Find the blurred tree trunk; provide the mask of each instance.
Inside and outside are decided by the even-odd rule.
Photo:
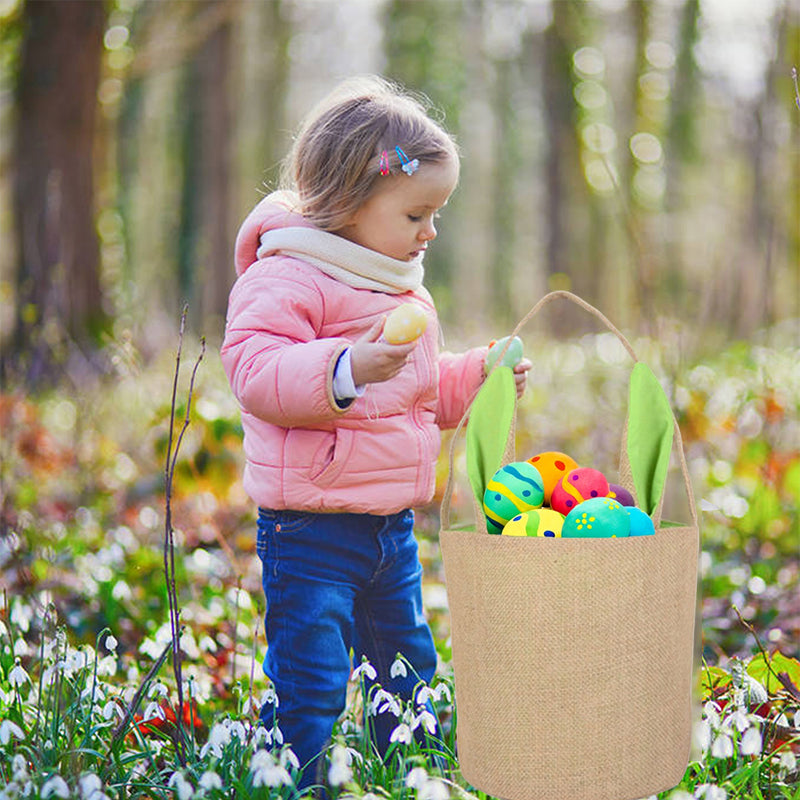
[[[232,43],[230,17],[219,14],[217,24],[200,44],[186,68],[184,98],[182,162],[183,178],[178,246],[178,280],[181,297],[198,307],[203,320],[210,316],[224,317],[230,285],[230,265],[233,246],[231,230],[230,150],[232,119],[230,83]],[[195,7],[196,13],[209,14],[211,4],[205,3]],[[233,5],[226,0],[217,0],[216,5],[233,9]]]
[[[421,92],[431,99],[435,107],[444,112],[443,124],[451,133],[458,134],[465,87],[465,18],[469,13],[460,3],[435,0],[390,0],[385,7],[383,18],[386,61],[385,74],[415,92]],[[430,283],[437,290],[437,300],[443,313],[448,315],[452,308],[452,299],[449,295],[452,282],[459,279],[456,265],[457,251],[455,234],[446,224],[441,227],[436,247],[426,257],[426,274]],[[447,211],[448,217],[456,218],[463,199],[458,191]]]
[[[574,119],[573,86],[571,68],[574,47],[572,31],[578,12],[573,2],[553,2],[551,23],[544,33],[543,102],[545,119],[546,151],[545,191],[546,199],[546,260],[549,288],[572,288],[580,291],[580,287],[572,286],[575,276],[569,266],[570,258],[569,239],[567,235],[572,178],[577,162],[577,146]],[[555,320],[556,332],[561,333],[568,327],[564,316],[560,313]]]
[[[31,384],[41,381],[50,367],[63,357],[70,338],[80,345],[90,344],[103,321],[99,242],[94,221],[94,180],[93,161],[97,99],[107,9],[105,3],[91,0],[28,0],[22,9],[24,32],[16,91],[17,110],[14,158],[16,170],[13,203],[18,256],[17,279],[17,314],[11,359]]]

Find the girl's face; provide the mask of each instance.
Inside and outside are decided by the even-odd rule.
[[[422,255],[437,234],[434,223],[438,212],[447,202],[458,180],[458,163],[452,157],[438,163],[423,163],[412,176],[401,174],[381,178],[381,187],[362,204],[345,227],[336,233],[364,247],[401,261],[410,261]]]

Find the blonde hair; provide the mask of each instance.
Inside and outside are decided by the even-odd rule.
[[[428,116],[426,101],[379,77],[371,76],[347,80],[341,84],[309,113],[302,125],[284,165],[283,184],[299,193],[303,215],[321,229],[332,232],[341,230],[357,210],[387,178],[380,171],[382,153],[386,151],[390,175],[400,174],[400,158],[395,149],[398,145],[409,160],[418,159],[420,164],[439,163],[451,158],[458,164],[458,151],[454,139],[436,122]]]

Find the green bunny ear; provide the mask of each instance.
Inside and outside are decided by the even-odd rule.
[[[498,367],[489,375],[476,396],[471,409],[466,429],[466,451],[467,473],[471,486],[479,504],[483,502],[485,488],[490,479],[500,466],[513,422],[516,392],[516,388],[512,369],[508,367]]]
[[[630,381],[627,451],[637,498],[641,508],[650,516],[656,510],[663,493],[674,435],[674,423],[671,408],[661,385],[652,371],[644,363],[638,362],[634,365]]]

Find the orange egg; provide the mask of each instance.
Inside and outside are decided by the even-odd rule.
[[[544,500],[545,504],[550,504],[551,497],[553,490],[564,475],[578,467],[577,462],[569,456],[563,453],[555,451],[547,451],[534,456],[527,461],[532,464],[538,469],[543,480],[545,496]]]

